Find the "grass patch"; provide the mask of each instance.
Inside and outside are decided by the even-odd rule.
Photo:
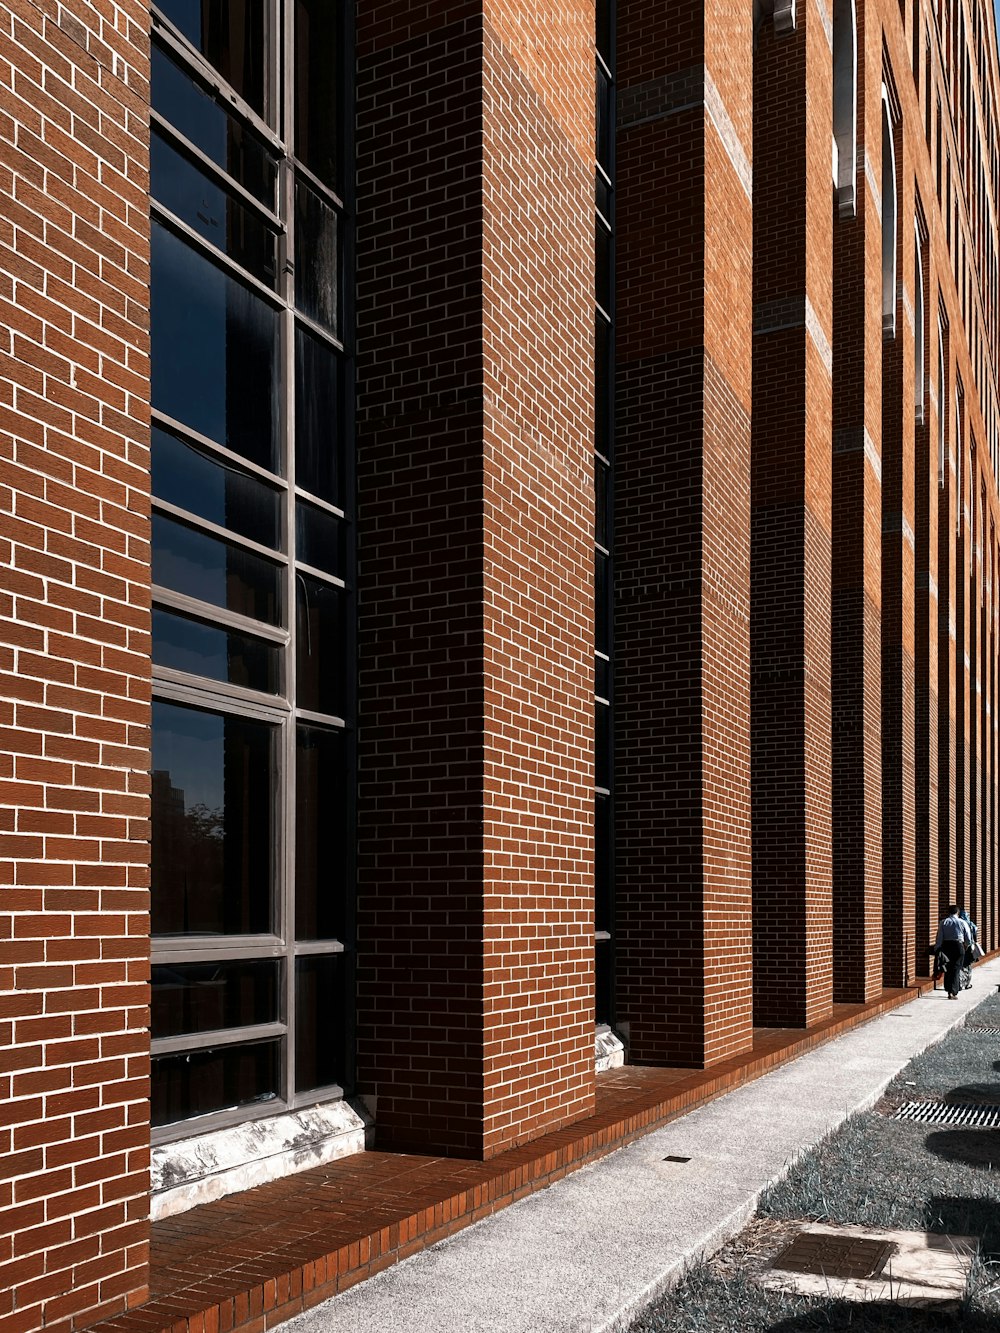
[[[934,1333],[954,1327],[968,1333],[998,1333],[1000,1322],[1000,1130],[977,1130],[892,1120],[890,1112],[906,1100],[1000,1105],[1000,1037],[965,1025],[914,1059],[890,1085],[875,1109],[852,1116],[828,1138],[804,1154],[777,1183],[764,1192],[755,1221],[707,1261],[690,1270],[681,1285],[650,1307],[632,1326],[631,1333],[804,1333],[811,1330],[849,1329],[859,1333]],[[963,1310],[951,1316],[882,1302],[860,1303],[804,1297],[763,1290],[753,1279],[792,1238],[802,1220],[915,1230],[981,1237],[981,1256],[974,1266]],[[1000,995],[987,997],[967,1018],[968,1024],[1000,1027]]]

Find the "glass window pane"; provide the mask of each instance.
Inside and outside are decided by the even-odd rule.
[[[296,560],[317,569],[339,576],[343,576],[343,548],[344,542],[343,523],[334,515],[313,505],[297,501],[296,506]]]
[[[154,512],[152,519],[152,580],[155,584],[272,625],[280,624],[279,568],[255,553]]]
[[[296,959],[296,1003],[295,1074],[296,1090],[300,1092],[334,1084],[345,1085],[347,1081],[345,1054],[346,1044],[345,960],[343,954],[328,956],[313,956]]]
[[[603,66],[598,61],[596,70],[596,155],[598,163],[606,170],[610,172],[610,153],[612,114],[610,84]]]
[[[278,960],[240,960],[235,961],[188,964],[154,965],[151,970],[151,1036],[159,1038],[279,1021],[280,1016],[280,964]]]
[[[273,644],[191,618],[155,608],[152,617],[152,657],[156,665],[272,694],[277,694],[279,677],[278,650]]]
[[[247,286],[241,284],[178,237],[154,222],[151,237],[151,340],[152,406],[272,472],[276,469],[279,416],[279,320],[277,311]]]
[[[595,464],[595,539],[598,544],[607,548],[609,543],[608,504],[608,467],[598,460]]]
[[[612,365],[612,338],[610,324],[599,312],[595,321],[595,451],[610,459],[613,441],[612,424],[612,411],[614,392]]]
[[[272,891],[275,858],[274,819],[277,792],[274,771],[275,726],[261,722],[156,700],[153,705],[152,754],[152,931],[154,935],[227,935],[270,932],[273,928]]]
[[[152,428],[152,490],[156,497],[257,543],[277,549],[279,542],[279,492],[256,478],[190,445],[154,424]]]
[[[610,699],[611,673],[610,663],[606,658],[598,656],[595,660],[595,693],[605,699]]]
[[[610,727],[611,717],[611,709],[605,704],[598,702],[595,706],[595,735],[596,739],[595,760],[595,783],[598,787],[610,789],[611,773]]]
[[[338,331],[339,269],[337,213],[300,179],[295,185],[295,301],[298,310],[336,335]]]
[[[296,485],[331,503],[343,508],[340,461],[340,368],[338,354],[331,346],[299,326],[296,330],[295,443]]]
[[[595,204],[597,209],[604,217],[610,221],[611,198],[611,190],[606,177],[598,170],[595,174]]]
[[[200,1115],[275,1101],[279,1093],[279,1040],[153,1057],[151,1064],[151,1121],[154,1128]]]
[[[151,54],[151,96],[153,108],[174,126],[178,131],[273,212],[276,200],[277,159],[258,135],[234,115],[154,42]]]
[[[151,136],[151,191],[154,197],[181,220],[269,286],[275,286],[277,238],[275,233],[260,216],[181,151],[176,148],[154,129]]]
[[[608,572],[608,557],[598,550],[595,554],[595,650],[610,657],[610,622],[610,590]]]
[[[296,938],[302,940],[331,939],[344,940],[347,932],[346,905],[347,885],[347,800],[345,738],[342,732],[302,725],[297,728],[296,802],[296,874],[295,878]]]
[[[595,264],[596,300],[604,311],[611,312],[611,234],[603,221],[597,219],[595,225]]]
[[[306,710],[343,717],[346,705],[345,690],[344,592],[340,589],[297,572],[295,581],[297,602],[297,638],[296,649],[297,705]]]
[[[597,50],[607,59],[610,54],[611,45],[610,26],[611,6],[608,0],[597,0],[596,7],[596,42]]]
[[[295,64],[295,155],[322,181],[336,191],[340,174],[340,73],[341,69],[340,28],[341,6],[330,4],[328,0],[295,0],[295,37],[297,56]]]
[[[158,0],[158,7],[243,99],[260,115],[264,115],[265,53],[264,0]]]

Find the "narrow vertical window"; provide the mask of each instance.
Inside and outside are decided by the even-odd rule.
[[[833,125],[838,215],[842,217],[854,217],[856,210],[857,114],[857,24],[855,0],[835,0],[833,36]]]
[[[351,309],[343,259],[349,226],[348,7],[336,0],[157,0],[151,57],[151,285],[153,665],[152,808],[152,1118],[156,1143],[207,1129],[340,1095],[350,1082],[352,920],[353,608],[354,554],[349,405]]]
[[[945,347],[944,329],[939,319],[938,326],[938,444],[939,466],[939,487],[945,487],[947,474],[947,446],[946,423],[947,393]]]
[[[915,412],[917,425],[923,425],[925,417],[925,338],[924,305],[923,250],[919,224],[915,223],[914,234],[914,370]]]
[[[890,337],[895,337],[896,327],[896,248],[897,224],[895,146],[888,94],[883,84],[882,95],[882,299],[883,331]]]
[[[613,573],[614,326],[614,203],[615,119],[614,64],[615,0],[598,0],[596,11],[596,213],[595,410],[594,453],[595,495],[595,1010],[598,1024],[613,1022],[614,875],[613,870],[613,733],[612,729]]]

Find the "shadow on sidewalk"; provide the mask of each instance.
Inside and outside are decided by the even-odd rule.
[[[833,1301],[827,1304],[782,1320],[770,1327],[769,1333],[836,1333],[840,1330],[848,1330],[852,1333],[943,1333],[952,1328],[963,1333],[997,1333],[996,1315],[978,1312],[945,1314],[927,1309],[905,1307],[889,1302],[860,1303],[848,1301]]]

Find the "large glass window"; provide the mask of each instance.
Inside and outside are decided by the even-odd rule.
[[[152,883],[152,1112],[155,1138],[165,1140],[237,1120],[340,1095],[351,1082],[353,954],[354,555],[351,438],[351,301],[344,260],[351,220],[341,183],[349,177],[349,6],[337,0],[163,0],[154,8],[151,171],[152,245],[151,284],[153,664]]]

